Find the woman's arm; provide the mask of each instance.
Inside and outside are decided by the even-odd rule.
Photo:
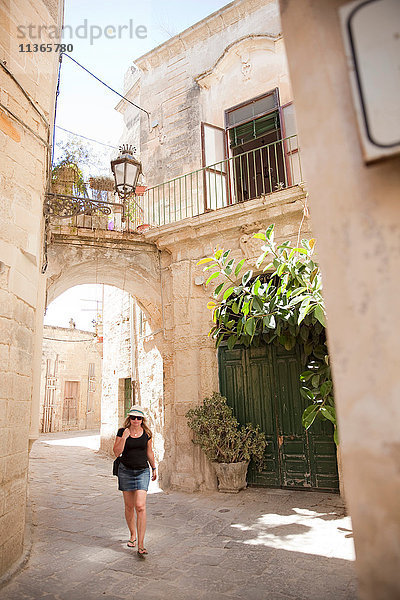
[[[113,448],[113,452],[116,457],[118,457],[123,451],[127,437],[128,438],[130,434],[129,428],[126,428],[123,433],[122,437],[116,436],[115,442]]]
[[[154,453],[152,446],[152,439],[149,439],[147,445],[147,457],[149,462],[152,469],[152,481],[156,480],[157,476],[155,464],[155,460]]]

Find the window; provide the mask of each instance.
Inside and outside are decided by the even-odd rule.
[[[226,111],[226,128],[229,129],[243,123],[247,122],[271,112],[279,108],[279,100],[278,89],[276,88],[272,91],[267,93],[266,95],[252,99],[246,102],[231,108]]]

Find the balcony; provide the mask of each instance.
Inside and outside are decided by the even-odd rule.
[[[141,195],[136,194],[128,199],[125,212],[125,222],[122,217],[122,204],[115,201],[116,196],[109,190],[96,190],[86,185],[78,191],[75,182],[65,182],[60,191],[55,189],[48,195],[45,210],[50,219],[50,223],[57,226],[68,225],[69,227],[112,230],[122,232],[140,232],[150,228],[159,227],[250,200],[262,197],[283,189],[300,184],[303,180],[300,159],[300,153],[296,135],[294,135],[235,156],[146,189]],[[66,214],[62,214],[61,206],[67,206],[70,216],[66,219]]]

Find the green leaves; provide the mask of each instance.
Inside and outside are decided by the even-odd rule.
[[[328,380],[321,384],[320,391],[322,397],[325,397],[332,391],[333,385],[331,380]]]
[[[233,335],[232,335],[228,337],[227,343],[228,349],[232,349],[237,341],[237,336]]]
[[[253,336],[255,332],[256,326],[255,319],[253,318],[251,318],[245,322],[245,331],[251,336]]]
[[[223,282],[217,286],[214,291],[214,297],[218,297],[218,296],[220,293],[225,284]]]
[[[276,325],[276,321],[274,315],[270,314],[263,317],[263,326],[269,329],[275,329]]]
[[[304,411],[302,417],[302,423],[305,429],[309,429],[313,423],[318,413],[319,409],[318,405],[313,404],[313,405],[308,406]]]
[[[206,286],[214,279],[220,275],[220,273],[219,272],[215,272],[211,274],[208,278],[206,282]]]
[[[200,265],[214,261],[214,258],[212,257],[208,257],[200,260],[196,263],[196,265]]]
[[[237,265],[234,272],[236,277],[238,276],[244,264],[245,260],[246,259],[242,259]]]
[[[232,286],[228,288],[227,288],[224,293],[223,296],[223,300],[226,301],[232,294],[234,290],[234,287]]]
[[[248,285],[247,284],[250,280],[252,278],[253,272],[252,270],[248,270],[243,276],[242,281],[242,285],[244,286]]]
[[[302,322],[309,311],[311,307],[310,308],[310,303],[311,301],[309,297],[307,297],[301,302],[297,323],[299,324]]]
[[[305,370],[300,377],[299,392],[309,405],[303,413],[303,423],[306,428],[311,427],[316,417],[331,421],[336,428],[333,395],[333,388],[325,332],[326,321],[320,269],[312,257],[315,246],[315,239],[302,240],[300,248],[289,241],[274,241],[274,225],[272,224],[263,232],[256,232],[253,237],[260,241],[260,255],[255,265],[264,273],[255,277],[252,270],[247,270],[238,281],[246,259],[236,260],[229,249],[216,248],[213,256],[201,259],[197,264],[202,265],[204,271],[211,271],[206,284],[219,277],[222,282],[217,285],[213,295],[216,302],[208,302],[208,307],[212,312],[214,325],[210,333],[217,345],[225,341],[230,349],[236,344],[252,345],[262,342],[279,344],[289,351],[297,346],[304,356]]]
[[[193,442],[201,447],[209,460],[217,462],[238,462],[252,459],[256,464],[257,468],[261,469],[264,464],[265,448],[267,444],[265,434],[259,431],[259,427],[250,424],[240,426],[225,398],[219,394],[214,392],[211,397],[205,398],[200,406],[190,409],[186,414],[188,424],[193,433]]]
[[[336,424],[336,412],[334,407],[330,406],[322,406],[320,410],[322,415],[327,419],[331,421],[335,426]]]
[[[318,304],[314,310],[314,315],[323,326],[325,327],[326,325],[325,315],[323,310],[321,306],[319,305]]]

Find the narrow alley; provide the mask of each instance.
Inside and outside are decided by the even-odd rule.
[[[31,551],[22,568],[0,591],[0,600],[83,600],[139,598],[143,600],[171,598],[179,600],[250,598],[254,600],[288,600],[292,599],[325,600],[348,600],[356,598],[356,583],[353,566],[354,552],[350,518],[344,515],[343,502],[337,494],[252,488],[235,495],[217,493],[187,494],[180,492],[165,493],[154,484],[150,486],[148,501],[148,522],[146,544],[150,555],[144,560],[126,546],[127,530],[124,522],[122,497],[111,471],[112,459],[96,452],[100,440],[96,431],[43,434],[34,445],[30,457],[30,522],[27,527],[26,545]]]

